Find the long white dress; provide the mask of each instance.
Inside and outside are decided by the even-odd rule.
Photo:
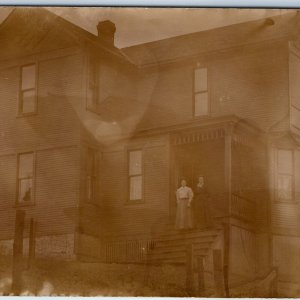
[[[186,186],[182,187],[180,187],[176,192],[177,205],[177,209],[175,227],[177,229],[189,229],[193,228],[193,223],[192,210],[191,205],[190,205],[193,198],[193,193],[192,189]]]

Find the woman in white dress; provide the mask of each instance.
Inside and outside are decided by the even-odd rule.
[[[176,194],[177,206],[177,210],[175,228],[178,229],[189,229],[193,228],[192,215],[191,203],[193,199],[193,192],[191,188],[186,185],[186,181],[183,179],[181,182],[181,187],[177,189]]]

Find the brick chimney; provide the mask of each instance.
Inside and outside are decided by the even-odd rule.
[[[113,46],[114,44],[114,39],[116,28],[115,24],[109,20],[104,20],[106,21],[100,21],[97,26],[98,34],[99,39]]]

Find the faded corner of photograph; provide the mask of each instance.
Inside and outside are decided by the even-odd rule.
[[[300,297],[300,15],[297,10],[263,9],[146,8],[72,7],[0,7],[0,295],[37,296],[99,296],[220,297]]]

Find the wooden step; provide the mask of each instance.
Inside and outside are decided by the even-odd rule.
[[[205,237],[210,237],[214,239],[217,235],[218,236],[220,231],[215,230],[213,231],[199,231],[183,232],[185,233],[179,232],[165,232],[155,237],[155,240],[162,240],[187,239],[187,238],[191,239]]]
[[[159,251],[154,250],[149,256],[155,258],[170,258],[185,257],[186,255],[186,249],[184,248],[179,248],[177,249],[162,249]],[[208,255],[209,249],[210,248],[196,248],[198,249],[194,249],[194,255],[204,256]]]
[[[187,245],[190,245],[190,243],[185,243],[185,241],[180,242],[182,243],[172,244],[167,244],[163,243],[163,242],[156,245],[153,251],[158,251],[162,249],[170,249],[168,250],[177,249],[186,249]],[[210,243],[204,242],[200,243],[202,242],[196,243],[196,241],[193,245],[194,249],[201,249],[205,248],[208,249],[211,247],[212,243],[211,241]]]
[[[201,237],[199,238],[193,238],[177,239],[173,239],[163,240],[163,239],[155,241],[155,247],[160,247],[163,245],[168,246],[187,245],[192,243],[195,244],[212,244],[215,240],[216,237]]]

